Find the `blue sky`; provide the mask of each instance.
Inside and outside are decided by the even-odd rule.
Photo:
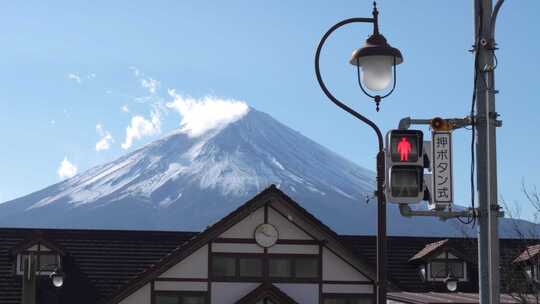
[[[178,127],[181,118],[175,111],[161,112],[158,125],[152,123],[157,105],[172,101],[167,90],[174,89],[178,94],[200,98],[208,95],[244,101],[364,167],[373,169],[376,144],[372,131],[328,102],[316,83],[313,66],[314,51],[321,36],[331,25],[345,18],[371,15],[371,1],[60,1],[49,3],[40,1],[4,2],[0,16],[0,67],[0,106],[3,149],[0,158],[0,201],[12,199],[60,181],[58,170],[64,159],[81,171],[113,159]],[[355,70],[346,63],[352,50],[360,46],[371,30],[370,25],[355,25],[336,33],[328,43],[322,55],[322,69],[328,84],[339,97],[370,117],[385,131],[395,127],[401,117],[429,118],[435,116],[462,117],[468,114],[472,91],[473,56],[467,51],[473,42],[472,1],[387,1],[379,1],[381,30],[392,45],[401,49],[405,62],[399,67],[397,88],[394,94],[383,102],[381,112],[375,112],[373,104],[360,92],[355,82]],[[497,110],[504,122],[503,128],[498,129],[499,191],[506,201],[526,209],[521,188],[522,179],[529,185],[540,185],[538,115],[540,108],[537,89],[540,46],[538,38],[540,1],[507,1],[500,14],[497,32],[499,65],[496,72],[497,94]],[[469,201],[468,177],[470,133],[464,129],[454,132],[454,153],[457,203],[467,205]],[[126,129],[136,116],[145,119],[146,133],[126,150]],[[105,137],[109,148],[96,151],[96,144]]]

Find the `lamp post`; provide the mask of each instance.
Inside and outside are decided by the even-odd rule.
[[[378,22],[378,12],[375,2],[371,18],[350,18],[337,23],[324,34],[320,41],[315,54],[315,69],[317,80],[323,92],[333,103],[353,116],[368,125],[375,131],[378,142],[378,151],[376,163],[377,175],[376,179],[377,187],[376,193],[378,206],[377,211],[377,289],[376,296],[378,304],[386,303],[386,238],[386,200],[384,196],[385,172],[384,173],[385,163],[383,137],[379,127],[372,121],[337,99],[325,85],[320,72],[320,54],[325,42],[334,31],[345,25],[353,23],[373,23],[373,33],[366,41],[364,47],[355,50],[349,62],[357,68],[358,85],[365,94],[373,99],[376,105],[376,110],[379,111],[381,101],[392,93],[396,84],[396,66],[404,61],[399,50],[390,46],[384,37],[379,31]],[[383,95],[369,93],[368,91],[381,91],[388,88],[393,77],[393,82],[391,90]]]
[[[29,253],[27,258],[22,262],[24,263],[23,270],[23,281],[22,304],[37,304],[37,292],[38,288],[37,286],[39,281],[38,277],[40,276],[43,269],[51,266],[55,266],[54,271],[48,276],[52,284],[55,288],[59,288],[63,287],[65,275],[61,269],[54,264],[50,265],[40,265],[40,246],[38,243],[38,249],[37,254],[32,253],[34,252]]]

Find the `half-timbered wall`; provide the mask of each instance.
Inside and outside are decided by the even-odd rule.
[[[151,289],[150,284],[147,284],[120,302],[120,304],[147,304],[151,303]]]
[[[302,304],[322,303],[323,294],[373,294],[373,284],[350,260],[350,256],[346,258],[341,255],[339,250],[333,250],[320,229],[315,229],[310,223],[288,208],[286,204],[281,202],[275,202],[266,204],[254,211],[186,258],[163,273],[150,284],[126,299],[121,303],[150,303],[151,295],[156,292],[173,291],[204,292],[211,304],[233,304],[263,283],[269,281],[297,302]],[[264,273],[262,277],[244,281],[239,277],[221,279],[212,277],[212,259],[217,256],[247,256],[259,258],[264,261]],[[304,279],[281,279],[269,278],[267,271],[269,258],[278,257],[308,257],[318,259],[319,277]],[[254,230],[263,223],[269,223],[277,228],[279,235],[277,243],[269,248],[264,248],[255,243]]]

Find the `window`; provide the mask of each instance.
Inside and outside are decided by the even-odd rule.
[[[257,257],[240,257],[238,258],[239,270],[239,276],[242,277],[261,277],[263,276],[263,272],[262,259]]]
[[[263,254],[246,254],[216,253],[211,256],[211,271],[213,279],[224,281],[261,281],[266,275],[273,279],[288,281],[304,281],[311,282],[318,279],[320,275],[319,259],[318,255],[269,255],[267,260]]]
[[[36,274],[43,275],[50,275],[55,269],[60,268],[60,257],[54,252],[47,251],[45,252],[33,252],[34,260],[36,267]],[[17,274],[21,275],[24,274],[24,269],[28,264],[29,253],[22,253],[17,256]]]
[[[288,258],[270,258],[269,261],[269,275],[270,277],[281,278],[288,278],[292,277],[292,259]]]
[[[269,261],[269,276],[273,278],[291,279],[295,280],[304,279],[317,279],[319,276],[319,260],[318,256],[292,256],[270,256]]]
[[[325,294],[324,297],[323,304],[370,304],[375,303],[373,295],[353,294]]]
[[[229,280],[257,280],[263,277],[263,257],[261,256],[228,255],[222,255],[216,254],[212,256],[212,274],[214,278]]]
[[[158,292],[160,291],[154,293],[154,303],[157,304],[207,304],[206,297],[207,299],[206,293],[202,292],[195,292],[183,291],[179,292],[173,291],[165,291]]]
[[[234,257],[220,256],[214,256],[212,260],[212,271],[214,276],[219,277],[235,277],[236,275],[236,258]]]
[[[295,261],[295,276],[298,278],[317,278],[319,275],[319,269],[318,271],[319,262],[318,258],[314,257],[310,257],[306,258],[296,258]]]
[[[429,275],[428,279],[432,281],[441,281],[445,279],[450,276],[453,276],[458,279],[462,281],[466,281],[466,263],[451,253],[445,252],[438,256],[434,259],[429,262]]]

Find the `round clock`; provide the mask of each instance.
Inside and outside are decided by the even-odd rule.
[[[254,236],[257,243],[261,246],[267,248],[272,246],[277,242],[278,238],[278,231],[273,225],[265,223],[260,225],[255,229]]]

